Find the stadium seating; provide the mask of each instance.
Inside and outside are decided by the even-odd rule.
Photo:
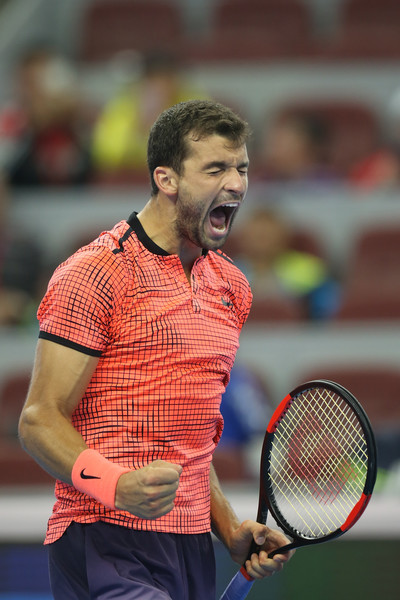
[[[341,21],[342,29],[353,32],[362,31],[371,36],[371,42],[376,35],[379,41],[388,35],[400,35],[400,5],[398,0],[347,0],[342,4],[341,15]]]
[[[158,50],[179,51],[185,36],[181,12],[177,6],[167,0],[99,0],[89,4],[82,18],[78,45],[79,49],[78,53],[80,61],[85,62],[103,61],[109,59],[119,52],[129,50],[144,52]]]
[[[258,322],[259,323],[286,323],[290,324],[304,322],[306,315],[305,310],[300,302],[300,301],[278,298],[255,298],[253,301],[248,321],[250,323]]]
[[[326,379],[337,382],[349,390],[359,401],[365,410],[374,428],[378,430],[388,426],[392,427],[396,425],[400,428],[400,404],[398,397],[400,386],[400,369],[379,365],[375,363],[368,364],[364,363],[360,364],[335,364],[316,366],[301,375],[300,381],[310,381],[316,379]]]
[[[394,225],[392,226],[380,226],[370,227],[363,231],[356,242],[350,262],[345,284],[342,305],[336,317],[339,321],[356,320],[387,320],[400,319],[400,281],[399,277],[400,263],[400,226]]]
[[[312,37],[312,24],[308,7],[302,2],[298,0],[222,0],[216,3],[211,18],[211,22],[208,35],[189,46],[189,59],[206,62],[210,61],[265,60],[275,58],[294,58],[307,51]]]
[[[341,6],[339,16],[339,27],[332,40],[325,41],[321,48],[321,56],[339,59],[383,59],[388,60],[400,58],[400,47],[398,42],[400,35],[400,3],[396,0],[346,0]]]
[[[308,100],[300,99],[293,102],[288,102],[280,108],[275,118],[280,118],[289,114],[310,115],[317,117],[327,124],[330,135],[328,154],[329,162],[339,174],[345,175],[352,166],[371,152],[379,136],[379,122],[376,114],[368,105],[361,100],[349,99],[339,98]]]
[[[20,372],[11,373],[6,377],[2,377],[0,388],[0,485],[12,486],[21,485],[50,484],[54,481],[21,447],[17,433],[19,416],[27,393],[31,373],[24,371]]]

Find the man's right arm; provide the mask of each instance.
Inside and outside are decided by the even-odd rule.
[[[84,394],[98,363],[98,358],[47,340],[39,339],[35,359],[31,383],[19,423],[19,434],[21,442],[26,451],[48,472],[57,479],[72,484],[72,470],[78,458],[87,448],[86,442],[72,424],[71,417]],[[117,508],[128,511],[142,518],[158,518],[172,509],[182,467],[161,461],[156,461],[146,467],[123,474],[118,481],[115,497],[115,504]]]
[[[99,359],[47,340],[39,339],[36,352],[31,382],[26,401],[20,417],[19,428],[19,437],[24,448],[44,469],[56,478],[70,484],[72,483],[71,476],[73,466],[79,454],[87,448],[84,439],[71,423],[71,416],[83,396],[97,365]]]

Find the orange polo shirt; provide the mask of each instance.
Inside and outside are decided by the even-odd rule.
[[[159,458],[183,465],[175,507],[169,514],[154,520],[141,519],[123,511],[109,509],[66,483],[56,481],[56,503],[48,525],[46,544],[59,538],[71,522],[89,523],[100,520],[136,529],[178,533],[203,533],[210,530],[209,470],[213,452],[222,433],[223,421],[220,412],[221,396],[227,384],[239,342],[239,334],[250,310],[251,292],[246,278],[221,251],[204,252],[194,263],[190,285],[178,256],[166,253],[148,237],[135,213],[128,220],[120,222],[110,232],[104,232],[93,242],[79,250],[56,269],[38,311],[41,337],[99,357],[99,362],[85,394],[73,414],[72,423],[82,435],[89,447],[97,450],[108,459],[135,470]]]

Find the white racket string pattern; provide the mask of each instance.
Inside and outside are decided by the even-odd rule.
[[[376,450],[373,432],[367,416],[356,398],[340,384],[325,380],[315,380],[299,386],[284,398],[275,411],[267,427],[261,455],[259,500],[257,521],[265,525],[269,511],[278,525],[292,541],[285,546],[270,552],[269,557],[299,547],[332,540],[343,534],[355,524],[364,511],[370,499],[376,479]],[[254,582],[243,565],[226,589],[220,600],[244,600]],[[253,544],[247,558],[258,548]]]

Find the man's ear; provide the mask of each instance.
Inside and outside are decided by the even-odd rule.
[[[169,196],[177,194],[178,188],[178,177],[176,173],[172,168],[159,166],[154,171],[153,176],[156,183],[160,191]]]

